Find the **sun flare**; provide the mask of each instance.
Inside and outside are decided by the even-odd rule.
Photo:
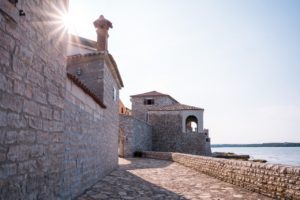
[[[67,13],[62,16],[62,21],[67,30],[70,30],[72,26],[72,21],[70,15]]]

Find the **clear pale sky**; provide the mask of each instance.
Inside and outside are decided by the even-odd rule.
[[[92,23],[102,14],[113,23],[113,28],[109,32],[109,50],[116,60],[125,85],[121,91],[121,98],[127,106],[131,108],[130,95],[156,90],[160,92],[169,94],[182,103],[204,108],[204,126],[209,129],[212,143],[251,143],[274,142],[300,142],[300,1],[295,0],[167,0],[70,0],[69,12],[71,19],[71,25],[70,32],[96,41],[96,34]]]

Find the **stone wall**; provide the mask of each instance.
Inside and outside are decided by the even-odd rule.
[[[120,115],[120,135],[121,133],[119,140],[119,148],[123,148],[125,148],[121,150],[119,149],[119,154],[121,154],[121,156],[128,157],[132,157],[134,152],[137,151],[151,151],[152,149],[152,127],[148,124],[146,122],[136,119],[131,116],[125,115]]]
[[[62,160],[64,156],[61,149],[63,142],[60,138],[64,133],[63,114],[66,75],[65,70],[65,50],[66,38],[62,28],[58,28],[57,16],[52,15],[59,14],[58,10],[66,10],[68,0],[59,0],[31,1],[19,0],[17,6],[25,11],[26,16],[19,16],[17,8],[12,5],[12,16],[8,17],[10,10],[3,5],[11,6],[8,0],[1,1],[0,24],[0,144],[0,199],[53,199],[60,197],[60,188],[63,184],[62,176],[63,166]],[[2,9],[7,10],[5,15]]]
[[[300,167],[285,166],[283,165],[256,163],[248,161],[239,161],[208,157],[198,156],[178,153],[164,152],[143,152],[143,156],[150,158],[159,159],[171,160],[198,171],[214,177],[226,182],[234,184],[254,192],[260,193],[276,199],[300,199]]]
[[[65,130],[63,136],[64,145],[62,147],[64,150],[64,159],[60,161],[63,163],[63,171],[62,175],[64,183],[60,193],[65,197],[74,197],[82,192],[102,177],[110,172],[117,167],[117,144],[118,130],[114,125],[119,123],[112,112],[118,112],[113,109],[103,109],[89,96],[85,94],[82,90],[69,80],[67,80],[67,92],[64,110],[64,116]],[[107,118],[111,115],[113,120]],[[104,124],[110,124],[109,128]]]
[[[200,155],[211,155],[210,140],[207,140],[208,136],[204,131],[195,132],[187,133],[182,131],[182,123],[183,119],[180,111],[170,111],[164,112],[160,111],[156,112],[152,111],[149,114],[149,122],[153,128],[153,145],[152,149],[155,151],[177,152],[193,154]]]
[[[66,77],[66,55],[65,51],[67,38],[57,15],[66,9],[68,0],[57,0],[31,1],[19,0],[17,6],[25,11],[26,16],[21,16],[17,14],[11,18],[3,13],[3,3],[10,3],[4,0],[0,2],[0,104],[0,199],[10,200],[19,199],[71,199],[80,193],[101,177],[117,167],[118,105],[118,100],[113,101],[113,87],[118,88],[106,65],[104,72],[104,102],[108,109],[101,109],[79,88],[73,85]],[[15,9],[12,13],[18,13],[17,8],[11,7]]]
[[[144,121],[148,121],[147,112],[147,111],[151,109],[169,105],[176,103],[174,100],[167,96],[153,96],[149,97],[145,96],[147,97],[133,97],[131,98],[132,106],[132,116],[133,116],[137,119],[143,120]],[[154,99],[154,105],[144,105],[144,99]]]

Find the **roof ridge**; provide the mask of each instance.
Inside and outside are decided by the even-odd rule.
[[[204,110],[203,108],[192,106],[184,104],[182,104],[178,102],[178,103],[173,104],[160,107],[151,109],[148,111],[168,111],[185,110]]]

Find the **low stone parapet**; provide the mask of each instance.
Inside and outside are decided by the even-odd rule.
[[[170,160],[176,162],[200,172],[212,176],[221,180],[244,188],[276,199],[300,199],[300,167],[287,166],[283,165],[263,163],[256,163],[249,161],[243,161],[231,160],[201,156],[169,152],[143,152],[143,156],[147,158]]]

